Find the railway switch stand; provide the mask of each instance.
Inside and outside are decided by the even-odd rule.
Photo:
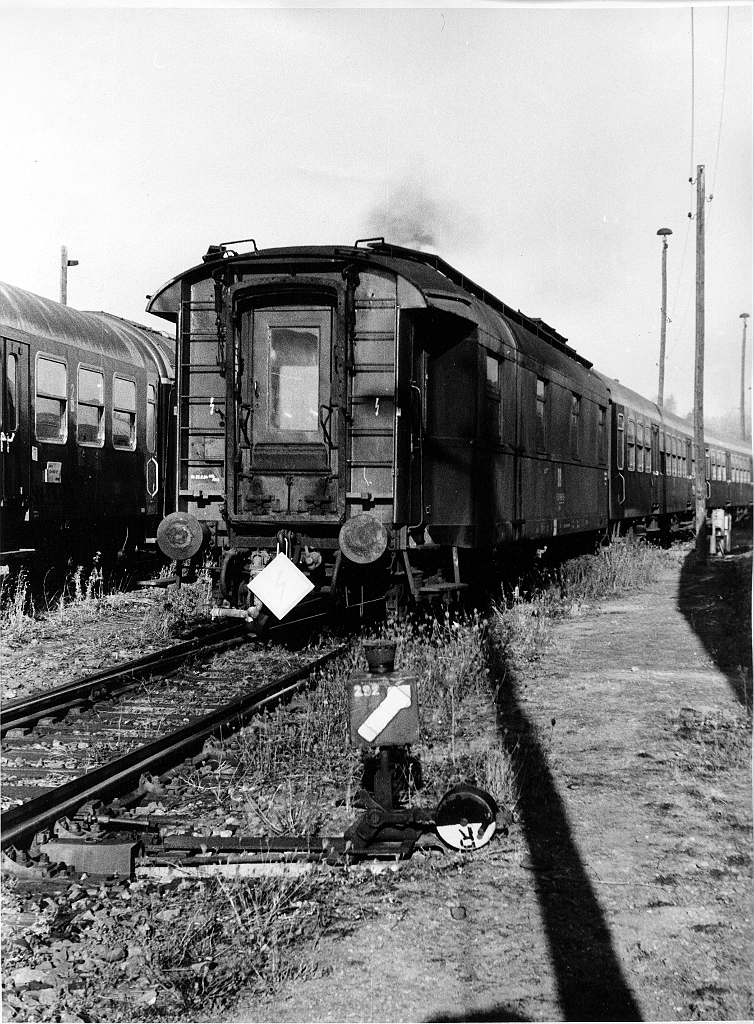
[[[460,851],[473,851],[487,844],[494,834],[499,813],[495,801],[488,793],[469,783],[460,784],[443,796],[434,814],[428,815],[420,810],[402,807],[411,771],[419,774],[418,761],[407,757],[406,749],[419,741],[419,722],[417,680],[415,676],[394,670],[395,643],[376,640],[366,642],[365,651],[370,671],[353,674],[349,682],[349,722],[351,743],[364,749],[378,750],[378,760],[370,791],[364,787],[359,794],[365,813],[345,832],[354,852],[368,853],[373,844],[394,844],[401,857],[409,856],[422,833],[434,829],[445,845]]]

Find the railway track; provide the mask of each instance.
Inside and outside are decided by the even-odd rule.
[[[234,622],[207,636],[73,682],[34,697],[8,703],[3,714],[3,810],[1,847],[14,860],[18,851],[25,851],[39,833],[53,828],[58,820],[73,817],[82,806],[117,799],[137,787],[141,779],[167,771],[200,752],[209,739],[221,740],[240,728],[252,715],[286,698],[305,684],[308,677],[344,649],[339,647],[315,659],[302,660],[297,667],[265,682],[262,670],[253,671],[242,652],[229,650],[244,644],[249,636],[243,627]],[[186,665],[187,660],[219,654],[224,656],[207,667]]]
[[[99,701],[125,693],[147,677],[167,674],[193,657],[207,657],[224,649],[244,643],[249,637],[241,623],[230,623],[216,628],[211,633],[182,642],[171,647],[76,679],[66,684],[26,697],[6,702],[0,717],[0,736],[4,737],[12,730],[27,731],[45,721],[59,721],[72,711],[90,707]]]

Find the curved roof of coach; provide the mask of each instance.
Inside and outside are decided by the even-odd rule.
[[[0,282],[0,328],[13,333],[19,339],[28,338],[53,344],[67,344],[90,353],[143,366],[154,365],[162,376],[172,376],[171,362],[172,340],[162,333],[103,312],[82,312],[13,285]]]
[[[617,380],[595,371],[605,384],[610,394],[611,400],[617,404],[627,406],[644,416],[659,422],[664,418],[661,411],[657,404],[650,401],[640,394],[622,384]]]
[[[693,436],[695,426],[686,419],[671,413],[615,380],[597,372],[606,384],[613,402],[630,408],[660,423],[667,429],[672,429],[684,436]],[[738,454],[752,456],[752,444],[724,438],[705,429],[705,443],[714,445]]]
[[[567,345],[567,339],[541,320],[527,316],[507,305],[433,254],[382,243],[365,248],[358,246],[308,246],[272,248],[240,254],[214,246],[202,262],[170,280],[150,297],[147,311],[176,321],[181,297],[181,282],[193,283],[209,277],[224,265],[270,266],[288,262],[343,265],[353,263],[380,267],[403,278],[420,293],[426,306],[470,321],[487,334],[538,359],[553,363],[566,374],[574,374],[585,382],[584,371],[590,371],[592,364]],[[603,391],[603,385],[588,373],[592,388]]]

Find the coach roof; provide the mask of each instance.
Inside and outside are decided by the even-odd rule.
[[[82,312],[18,287],[0,281],[0,327],[6,335],[21,340],[47,341],[51,346],[62,343],[72,345],[91,354],[144,366],[154,365],[161,377],[172,377],[171,360],[172,340],[163,333],[104,312]]]

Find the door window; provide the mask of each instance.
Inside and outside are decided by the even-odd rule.
[[[11,435],[18,429],[18,356],[14,353],[8,353],[6,357],[6,367],[4,391],[0,425],[4,433]]]
[[[627,427],[628,466],[627,467],[629,471],[634,471],[636,468],[635,441],[635,423],[633,419],[629,417]]]
[[[319,352],[320,346],[319,329],[315,327],[274,327],[269,328],[269,429],[290,432],[318,432],[319,387]]]
[[[147,384],[146,431],[146,448],[149,453],[154,453],[156,446],[156,409],[157,405],[156,396],[156,389],[155,384]]]
[[[537,436],[537,447],[538,451],[546,451],[547,447],[547,418],[546,420],[547,408],[546,402],[547,394],[547,381],[543,378],[537,376],[536,389],[536,414]]]
[[[112,439],[114,447],[123,449],[136,450],[136,385],[134,381],[115,374],[113,385]]]

